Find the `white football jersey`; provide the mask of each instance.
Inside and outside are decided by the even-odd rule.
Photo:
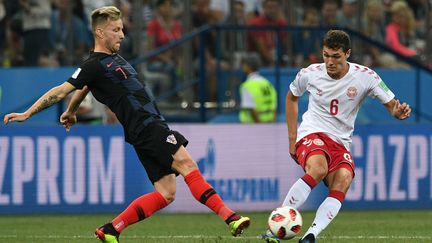
[[[324,62],[319,64],[313,64],[306,68],[301,69],[298,73],[295,79],[290,85],[291,92],[296,96],[301,96],[307,91],[309,94],[309,102],[307,111],[303,114],[301,123],[298,129],[297,141],[309,134],[319,132],[325,133],[338,142],[342,143],[349,150],[352,138],[354,128],[354,124],[360,107],[366,96],[370,96],[379,100],[384,104],[390,102],[394,97],[393,91],[389,90],[378,74],[369,68],[355,63],[349,63],[349,71],[343,78],[336,80],[330,77],[327,73]]]

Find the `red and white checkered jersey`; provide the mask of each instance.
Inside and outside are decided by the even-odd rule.
[[[384,104],[390,102],[394,97],[393,91],[389,90],[378,74],[369,68],[355,63],[349,63],[349,71],[343,78],[336,80],[330,77],[327,73],[324,62],[319,64],[313,64],[300,70],[295,79],[290,85],[291,92],[296,96],[301,96],[307,91],[309,94],[309,102],[307,111],[303,114],[301,123],[298,129],[297,141],[309,134],[319,132],[323,132],[329,135],[333,139],[343,144],[349,150],[352,139],[355,121],[360,107],[367,95],[368,96],[378,99]]]

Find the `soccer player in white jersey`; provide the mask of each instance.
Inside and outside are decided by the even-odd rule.
[[[354,177],[354,171],[355,165],[349,150],[357,114],[362,103],[367,96],[377,99],[385,106],[391,115],[398,119],[403,120],[410,116],[411,108],[407,103],[400,103],[392,92],[375,72],[367,67],[347,61],[351,53],[349,35],[342,30],[331,30],[326,33],[323,42],[323,57],[324,63],[314,64],[300,70],[295,79],[290,85],[290,89],[286,97],[286,117],[288,129],[289,145],[289,152],[293,158],[304,170],[305,174],[293,184],[284,201],[283,206],[299,207],[305,202],[311,191],[319,182],[324,181],[329,191],[328,195],[319,207],[314,220],[311,226],[299,241],[301,243],[309,243],[314,242],[318,235],[325,229],[338,213]],[[309,101],[308,110],[303,114],[301,125],[297,129],[298,111],[298,100],[305,92],[309,92]],[[268,242],[280,242],[277,238],[267,231],[262,237]]]

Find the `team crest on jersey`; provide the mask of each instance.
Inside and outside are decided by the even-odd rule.
[[[321,139],[317,138],[313,140],[313,143],[318,146],[323,146],[324,144],[324,143]]]
[[[174,144],[178,144],[177,143],[175,136],[172,134],[168,136],[166,140],[166,142],[176,145]]]
[[[349,98],[353,98],[357,96],[358,92],[357,93],[357,88],[355,87],[350,87],[347,89],[347,93],[346,93]]]
[[[321,96],[323,95],[323,91],[322,90],[317,88],[317,90],[316,95]]]

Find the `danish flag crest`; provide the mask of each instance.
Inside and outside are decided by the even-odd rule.
[[[350,87],[347,89],[347,93],[346,94],[349,98],[353,98],[357,96],[358,92],[357,93],[357,88],[355,87]]]

